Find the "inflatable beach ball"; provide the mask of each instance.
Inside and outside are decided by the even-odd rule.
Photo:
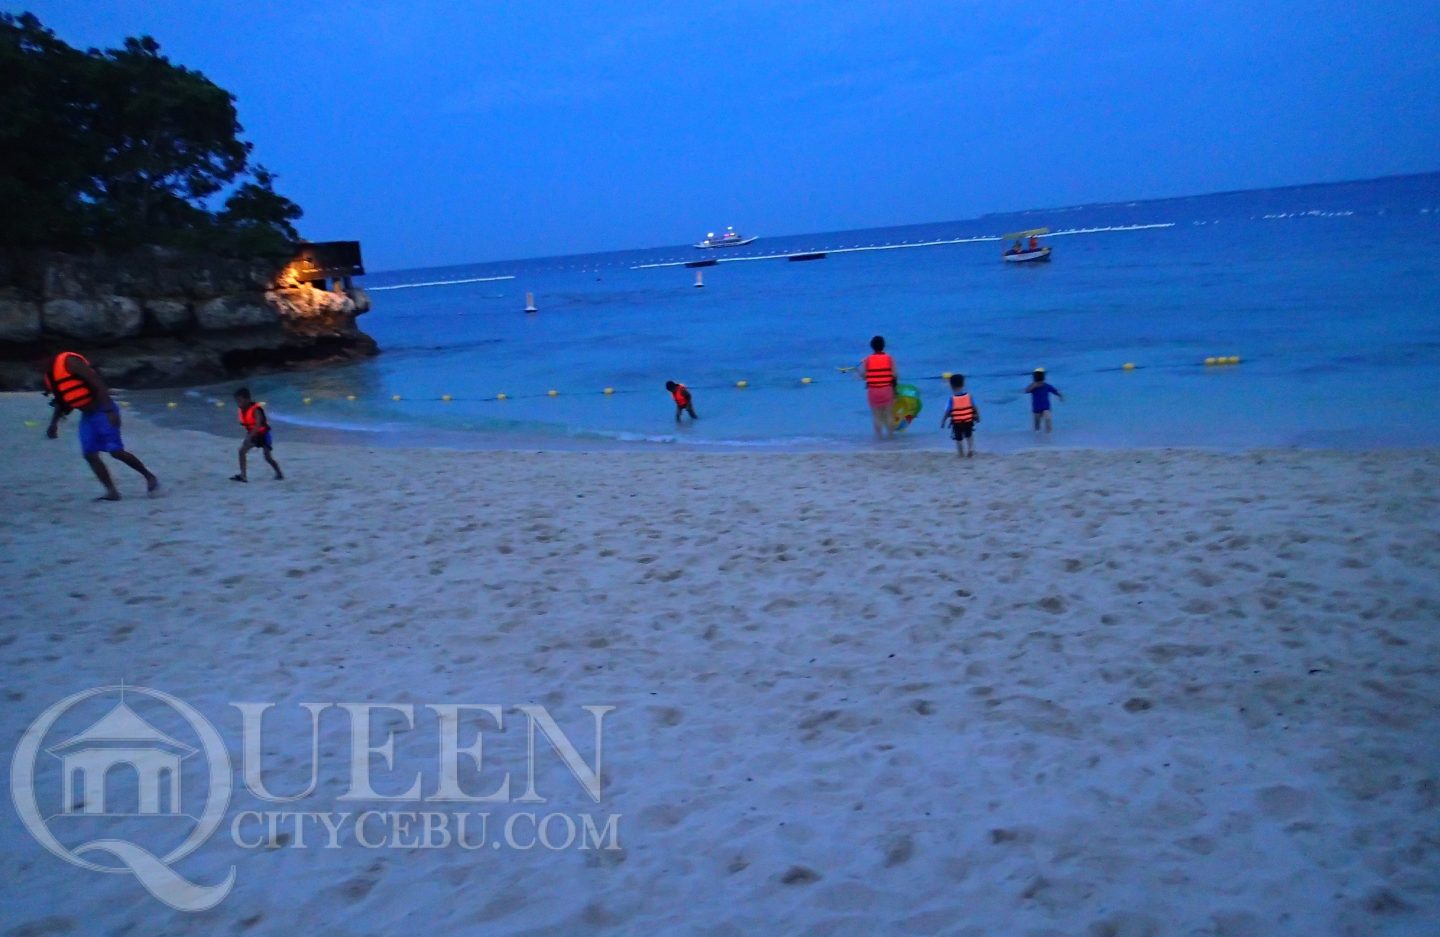
[[[892,407],[892,426],[898,431],[906,429],[920,413],[922,406],[918,388],[909,384],[901,384],[896,389],[896,397]]]

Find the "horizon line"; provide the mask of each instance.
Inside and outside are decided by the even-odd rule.
[[[769,238],[782,238],[816,236],[824,234],[840,234],[942,224],[953,224],[1019,215],[1157,203],[1268,192],[1281,192],[1304,189],[1380,182],[1440,175],[1440,168],[1422,172],[1398,173],[1369,177],[1195,193],[1147,198],[1115,199],[1046,207],[1026,208],[988,212],[973,217],[875,225],[857,228],[842,228],[824,231],[794,232],[764,235]],[[602,257],[640,251],[672,249],[688,246],[684,243],[618,248],[611,250],[564,254],[548,254],[487,260],[478,260],[424,267],[400,267],[368,272],[367,277],[382,274],[443,269],[473,265],[517,264],[584,256]]]

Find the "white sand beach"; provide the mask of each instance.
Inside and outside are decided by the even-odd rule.
[[[247,810],[344,810],[346,738],[338,721],[322,734],[323,782],[304,807],[260,804],[242,786],[238,701],[274,701],[295,742],[267,748],[266,779],[277,791],[303,787],[310,755],[301,702],[544,705],[590,756],[587,707],[605,705],[602,803],[595,804],[540,741],[542,809],[618,816],[619,850],[365,848],[346,833],[336,848],[238,847],[227,826],[174,870],[208,884],[236,868],[234,891],[213,910],[181,914],[154,900],[130,875],[87,872],[41,849],[8,806],[0,815],[0,934],[577,934],[1352,935],[1440,934],[1440,455],[1433,451],[1323,452],[1057,451],[960,461],[947,454],[478,453],[276,443],[284,483],[252,457],[250,485],[229,482],[237,441],[126,420],[126,442],[162,479],[161,497],[146,498],[138,475],[115,467],[125,501],[104,505],[67,426],[56,443],[43,439],[44,404],[37,395],[4,395],[0,414],[12,442],[0,464],[1,744],[7,754],[41,711],[74,692],[124,681],[179,696],[211,720],[227,741],[237,777],[229,818]],[[506,732],[485,737],[523,789],[524,722],[507,717]],[[402,735],[399,771],[374,770],[388,791],[407,787],[430,729]],[[490,764],[473,789],[495,789]],[[524,805],[491,804],[497,818]]]

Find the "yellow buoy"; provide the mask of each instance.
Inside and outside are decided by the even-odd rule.
[[[127,400],[120,401],[120,406],[124,408],[129,408],[132,404]]]
[[[306,397],[301,401],[305,405],[309,405],[313,402],[311,397]]]
[[[558,390],[554,389],[547,390],[547,396],[554,397],[558,396]]]
[[[606,395],[613,395],[615,391],[613,387],[605,387],[602,392]]]
[[[748,387],[748,380],[738,380],[735,386],[742,389]]]
[[[446,395],[442,395],[441,400],[444,402],[451,402],[453,399],[451,395],[447,394]]]
[[[949,380],[952,376],[952,372],[945,371],[940,374],[941,379],[945,380]]]
[[[24,425],[31,428],[35,427],[39,425],[39,421],[33,420],[28,419],[24,421]]]
[[[173,409],[179,405],[175,402],[171,401],[167,403],[167,407]]]
[[[402,400],[402,396],[398,394],[393,394],[391,398],[393,402],[394,401],[398,401]]]
[[[1208,366],[1218,364],[1218,359],[1214,357],[1206,357],[1203,363]]]
[[[214,404],[216,408],[223,408],[225,405],[223,401],[216,400]]]
[[[496,399],[502,401],[508,399],[508,395],[504,392],[497,394]]]
[[[808,377],[802,377],[801,382],[802,384],[807,385],[812,383],[812,378],[807,376]]]
[[[1127,362],[1122,366],[1125,371],[1133,371],[1136,366],[1133,362]]]
[[[1227,362],[1229,364],[1236,364],[1240,363],[1240,357],[1233,355],[1228,357]]]
[[[347,401],[351,401],[352,402],[356,400],[356,395],[351,394],[346,397]]]

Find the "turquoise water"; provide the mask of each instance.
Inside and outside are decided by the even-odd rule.
[[[1078,446],[1358,447],[1440,445],[1440,174],[1387,180],[1026,213],[950,223],[793,237],[765,237],[733,254],[682,247],[375,274],[366,278],[376,309],[361,321],[385,351],[373,361],[340,369],[253,379],[278,426],[357,432],[376,442],[517,447],[663,443],[702,447],[873,448],[862,386],[836,368],[857,363],[873,333],[885,335],[905,381],[918,385],[927,406],[899,446],[939,449],[951,445],[938,428],[946,371],[964,372],[981,410],[980,447],[1009,451],[1036,444]],[[1055,230],[1165,225],[1054,236],[1051,264],[1004,265],[996,241],[835,254],[813,262],[730,259],[776,253],[984,237],[1041,225]],[[1039,364],[1064,394],[1050,439],[1036,440],[1022,387]],[[693,389],[700,422],[676,428],[664,381],[681,380]],[[684,266],[644,267],[706,257],[728,261],[703,270],[704,288]],[[1205,367],[1205,357],[1240,355],[1240,366]],[[525,292],[534,292],[539,313],[524,314]]]

